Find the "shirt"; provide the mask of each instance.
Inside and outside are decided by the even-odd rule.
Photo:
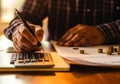
[[[84,24],[88,25],[95,26],[101,31],[105,38],[105,44],[107,44],[120,43],[120,0],[25,0],[25,2],[23,6],[20,11],[24,18],[28,21],[34,24],[41,25],[42,27],[42,20],[46,17],[48,17],[48,25],[49,39],[55,40],[59,40],[62,35],[71,28],[78,24]],[[18,26],[22,23],[20,22],[19,22],[18,18],[14,18],[11,22],[9,26],[6,28],[5,28],[4,32],[7,37],[12,40],[12,35],[16,28]]]

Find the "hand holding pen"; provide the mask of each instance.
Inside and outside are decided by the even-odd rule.
[[[18,20],[16,20],[22,22],[22,24],[18,26],[12,36],[13,44],[16,50],[20,52],[24,52],[35,51],[40,49],[39,45],[41,45],[39,43],[41,42],[43,37],[43,33],[44,33],[41,27],[37,25],[29,24],[28,24],[22,16],[20,12],[17,10],[15,11],[18,18]]]

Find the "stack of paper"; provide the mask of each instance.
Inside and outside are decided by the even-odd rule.
[[[61,56],[69,60],[73,61],[78,64],[82,65],[97,66],[102,66],[113,67],[120,68],[120,55],[119,55],[116,53],[112,53],[111,55],[107,55],[106,52],[107,52],[106,50],[108,47],[108,45],[100,46],[84,47],[70,47],[60,46],[56,44],[58,42],[54,41],[51,41],[52,44],[60,56]],[[99,53],[98,50],[98,49],[102,49],[103,51],[103,53]],[[84,54],[82,54],[81,55],[80,50],[84,50]],[[117,46],[117,45],[113,47],[115,48],[119,47]]]

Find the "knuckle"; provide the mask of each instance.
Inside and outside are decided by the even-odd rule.
[[[27,30],[24,26],[20,26],[18,29],[18,30],[21,34],[25,34],[27,31]]]
[[[23,49],[24,47],[24,45],[22,43],[20,46],[20,49]]]

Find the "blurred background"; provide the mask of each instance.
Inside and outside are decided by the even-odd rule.
[[[3,32],[3,30],[7,25],[8,27],[9,22],[14,18],[14,10],[15,8],[19,9],[21,7],[25,0],[0,0],[0,34],[4,33]]]
[[[15,8],[20,9],[23,4],[25,0],[0,0],[0,35],[4,33],[3,32],[4,28],[6,28],[10,22],[14,17],[14,12]],[[48,34],[47,29],[47,24],[48,18],[45,18],[43,21],[43,29],[46,31],[44,36],[43,40],[47,39]]]

